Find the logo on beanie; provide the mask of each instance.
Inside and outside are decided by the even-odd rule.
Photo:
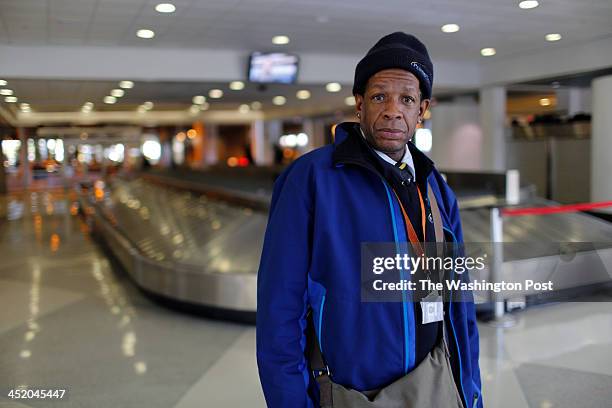
[[[421,66],[421,64],[415,61],[413,61],[412,63],[411,61],[411,66],[421,74],[426,79],[428,83],[431,83],[431,81],[428,74],[427,74]]]

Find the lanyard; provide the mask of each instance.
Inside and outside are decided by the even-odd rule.
[[[396,191],[393,190],[396,197],[400,206],[405,223],[406,227],[408,230],[408,236],[413,248],[417,254],[417,256],[424,256],[425,252],[412,223],[409,218],[405,209]],[[423,199],[419,188],[416,186],[419,198],[420,204],[423,237],[424,242],[426,238],[426,218],[425,207]]]

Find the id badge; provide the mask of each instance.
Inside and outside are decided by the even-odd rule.
[[[426,324],[434,322],[442,321],[444,313],[443,308],[443,304],[441,296],[436,292],[430,292],[424,299],[420,301],[422,312],[422,324]]]

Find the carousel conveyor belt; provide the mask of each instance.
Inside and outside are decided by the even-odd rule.
[[[173,180],[169,177],[150,176],[131,180],[116,177],[107,187],[103,198],[95,199],[93,194],[83,194],[81,202],[90,218],[94,230],[103,240],[133,279],[142,289],[165,298],[213,309],[232,316],[242,316],[249,320],[253,317],[256,307],[256,277],[267,219],[266,201],[269,201],[269,195],[247,193],[208,187],[193,181]],[[598,243],[597,251],[585,247],[582,262],[599,262],[609,269],[612,264],[612,224],[582,213],[572,213],[540,216],[511,217],[504,221],[504,241],[511,243],[539,242],[545,245],[511,246],[505,250],[503,272],[505,278],[517,278],[526,274],[539,275],[548,274],[559,268],[559,251],[552,243],[570,242],[579,243]],[[465,242],[489,242],[490,221],[488,208],[472,208],[461,212]],[[595,276],[576,276],[566,279],[567,288],[611,279],[600,272]],[[529,205],[552,205],[550,201],[535,199]]]

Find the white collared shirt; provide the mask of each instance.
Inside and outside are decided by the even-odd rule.
[[[407,145],[406,144],[404,154],[400,162],[406,163],[413,176],[413,180],[416,179],[416,175],[414,163],[413,158]],[[396,165],[397,162],[381,151],[373,148],[374,151],[384,160],[392,165]],[[362,136],[365,138],[364,131],[360,128]]]

